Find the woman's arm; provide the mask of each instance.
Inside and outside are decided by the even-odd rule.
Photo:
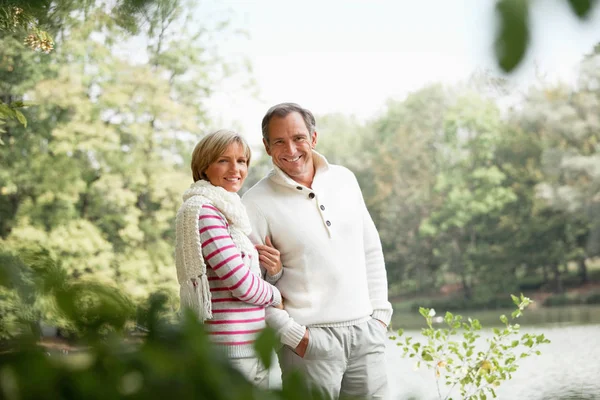
[[[202,254],[206,263],[229,289],[235,297],[247,303],[265,306],[281,304],[281,295],[276,287],[266,282],[251,272],[229,234],[227,222],[219,211],[214,206],[206,204],[201,207],[198,224],[201,243]]]

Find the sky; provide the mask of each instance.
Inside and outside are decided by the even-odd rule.
[[[231,127],[239,130],[254,145],[260,143],[260,122],[267,109],[276,103],[290,101],[298,103],[317,114],[340,112],[367,120],[383,112],[388,99],[402,100],[408,94],[432,83],[442,82],[449,85],[463,81],[476,71],[490,71],[494,74],[507,77],[517,85],[528,86],[541,74],[549,81],[573,81],[579,60],[600,41],[600,6],[595,9],[588,21],[582,22],[571,13],[565,0],[534,0],[531,15],[532,39],[526,59],[512,75],[506,76],[497,68],[492,52],[495,28],[494,0],[305,0],[301,2],[281,0],[219,0],[209,6],[211,15],[229,16],[232,26],[249,34],[219,44],[219,52],[225,57],[245,57],[253,67],[254,91],[242,89],[249,76],[240,75],[224,83],[208,104],[216,128]]]

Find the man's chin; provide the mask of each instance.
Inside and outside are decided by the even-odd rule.
[[[303,166],[299,166],[281,165],[281,164],[277,166],[286,174],[291,177],[302,174],[303,168]]]

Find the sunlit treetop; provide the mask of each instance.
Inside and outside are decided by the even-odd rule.
[[[24,44],[34,50],[49,53],[54,49],[54,41],[52,32],[60,29],[64,23],[66,16],[73,12],[84,12],[92,7],[97,2],[85,0],[0,0],[0,35],[11,34],[22,35]],[[140,16],[146,7],[157,0],[116,0],[107,5],[107,9],[118,25],[132,32],[137,31]]]

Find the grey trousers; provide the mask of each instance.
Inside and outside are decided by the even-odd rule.
[[[254,357],[250,357],[248,358],[230,359],[231,365],[244,375],[248,381],[261,388],[265,389],[269,389],[269,372],[258,358]]]
[[[385,399],[387,395],[387,378],[385,358],[385,343],[387,335],[385,327],[377,320],[372,319],[357,325],[345,327],[327,328],[309,327],[309,343],[303,359],[287,346],[283,346],[280,352],[280,364],[282,372],[282,382],[284,386],[290,373],[295,370],[299,370],[311,384],[320,388],[332,399],[342,398],[346,397],[368,399]]]

